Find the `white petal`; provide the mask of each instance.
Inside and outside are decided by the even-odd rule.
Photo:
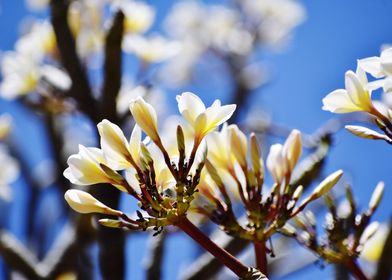
[[[206,110],[205,106],[201,99],[196,95],[190,92],[185,92],[181,95],[178,95],[176,98],[178,103],[178,107],[181,114],[183,114],[187,121],[191,123],[194,123],[197,117]],[[186,111],[185,116],[182,112]]]
[[[392,48],[390,48],[383,51],[380,56],[381,63],[381,67],[384,72],[389,75],[392,75]]]
[[[350,112],[361,111],[361,108],[354,104],[350,98],[349,97],[347,91],[342,89],[339,89],[332,92],[322,99],[323,105],[322,109],[328,111],[335,113],[346,113]]]
[[[382,72],[381,66],[381,62],[379,57],[371,57],[367,58],[358,60],[358,66],[362,68],[362,69],[376,78],[381,78],[384,76]]]

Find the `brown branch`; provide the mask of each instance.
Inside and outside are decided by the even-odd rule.
[[[186,273],[183,275],[182,279],[185,280],[210,279],[214,279],[214,275],[215,275],[223,268],[221,262],[208,253],[204,253],[188,268]],[[243,251],[249,243],[247,241],[235,238],[230,237],[220,230],[218,230],[212,234],[215,240],[219,241],[219,245],[232,254],[236,255]]]
[[[125,279],[125,236],[124,232],[118,229],[99,226],[98,229],[99,259],[100,267],[103,279]],[[92,192],[95,197],[113,209],[117,209],[118,207],[120,196],[120,192],[115,188],[109,184],[100,184],[92,189]]]
[[[87,114],[92,119],[96,121],[99,120],[99,116],[94,105],[96,102],[93,96],[85,70],[82,65],[77,54],[75,40],[70,29],[67,18],[69,5],[70,2],[66,0],[51,0],[51,20],[56,38],[57,46],[61,56],[61,60],[64,67],[71,78],[72,84],[68,94],[76,100],[81,111]]]
[[[120,11],[118,11],[115,16],[111,27],[106,37],[105,52],[104,75],[104,82],[102,92],[102,105],[104,117],[109,119],[114,122],[117,122],[116,105],[116,98],[121,88],[122,58],[122,48],[124,14]]]

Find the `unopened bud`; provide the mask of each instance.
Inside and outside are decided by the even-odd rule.
[[[342,176],[343,175],[343,171],[342,170],[338,170],[331,174],[326,178],[316,187],[311,195],[311,200],[317,199],[318,198],[324,195],[330,191],[336,184]]]
[[[291,225],[286,223],[281,229],[278,230],[283,234],[287,236],[293,237],[296,236],[296,229]]]
[[[256,135],[253,132],[250,136],[250,151],[253,169],[256,175],[260,176],[262,179],[264,176],[264,170],[263,163],[261,158],[261,154],[259,146]]]
[[[64,197],[67,202],[71,208],[77,212],[85,214],[88,213],[100,213],[117,216],[121,216],[123,212],[116,210],[112,209],[96,199],[88,193],[83,191],[72,189],[74,190],[69,190],[65,193]]]
[[[376,233],[379,228],[380,224],[376,221],[375,221],[368,225],[362,234],[360,240],[360,244],[363,244],[373,237],[375,233]]]
[[[372,195],[369,203],[369,207],[372,212],[374,212],[377,208],[382,198],[384,190],[384,182],[380,181],[377,185]]]
[[[107,227],[114,228],[122,228],[123,223],[119,220],[107,219],[100,219],[98,222],[102,225]]]
[[[344,127],[353,134],[362,138],[377,140],[384,140],[388,142],[391,142],[392,140],[388,137],[375,131],[365,127],[352,125],[348,125]]]
[[[302,145],[301,134],[299,130],[294,129],[290,134],[284,144],[283,149],[283,154],[285,157],[288,163],[289,170],[292,171],[294,168],[302,152]]]
[[[297,187],[294,192],[292,196],[292,199],[296,201],[298,201],[301,196],[303,192],[303,186],[301,185]]]
[[[139,126],[154,142],[159,143],[161,142],[158,132],[158,128],[157,115],[155,109],[149,104],[141,97],[139,97],[131,101],[130,106],[130,110],[134,119]]]
[[[178,150],[180,154],[184,154],[185,152],[185,140],[183,130],[181,126],[179,125],[178,124],[176,133],[177,135],[177,142]]]
[[[245,167],[247,163],[246,164],[247,146],[247,140],[245,134],[235,125],[230,125],[228,128],[229,133],[230,137],[231,150],[241,167]]]

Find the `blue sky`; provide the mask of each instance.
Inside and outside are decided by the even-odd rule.
[[[307,20],[296,29],[291,45],[282,53],[268,53],[264,56],[271,71],[271,82],[261,91],[254,94],[255,104],[271,114],[276,122],[310,133],[334,115],[321,110],[321,99],[331,91],[344,86],[344,72],[350,69],[355,70],[357,59],[377,55],[382,44],[392,43],[392,28],[389,27],[392,14],[392,2],[387,0],[305,0],[303,3],[307,12]],[[384,200],[376,216],[383,221],[389,218],[392,212],[392,207],[388,200],[391,196],[392,179],[390,174],[390,161],[392,150],[386,143],[366,140],[355,137],[342,130],[335,136],[335,143],[327,163],[326,174],[340,168],[346,171],[345,179],[352,184],[360,205],[366,206],[371,191],[379,180],[384,180],[386,184]],[[25,147],[26,153],[31,153],[33,163],[48,156],[42,128],[35,118],[14,104],[0,101],[0,112],[9,111],[14,115],[18,130],[23,131],[24,139],[29,139],[29,146]],[[0,50],[11,49],[17,37],[18,25],[26,14],[22,1],[0,0]],[[191,242],[182,235],[177,242],[171,239],[169,245],[172,249],[169,266],[175,264],[175,260],[190,260],[192,252],[177,249],[187,247]],[[135,237],[128,245],[132,258],[131,262],[139,262],[142,258],[134,253],[142,251],[145,241],[143,237]],[[313,279],[317,276],[325,275],[312,265],[305,274],[301,274],[301,279]],[[174,279],[179,267],[187,266],[184,261],[174,269],[167,269],[166,279]],[[133,267],[131,273],[137,279],[141,279],[141,270]],[[297,274],[284,279],[299,279]],[[30,148],[31,144],[36,147],[33,152]],[[20,140],[23,134],[17,134]],[[15,213],[12,219],[18,219]]]

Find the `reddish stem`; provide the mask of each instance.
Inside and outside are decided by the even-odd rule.
[[[256,265],[257,269],[261,271],[263,274],[267,276],[267,262],[266,251],[266,247],[264,242],[259,242],[255,241],[254,244],[254,248],[256,261]]]
[[[354,275],[356,279],[361,280],[369,280],[369,279],[363,272],[358,265],[354,260],[350,259],[346,264],[347,269]]]
[[[228,252],[219,246],[211,240],[193,224],[185,217],[179,220],[176,225],[178,227],[182,230],[194,240],[210,253],[214,256],[237,275],[241,278],[245,276],[248,271],[248,267],[246,266],[236,258]]]

